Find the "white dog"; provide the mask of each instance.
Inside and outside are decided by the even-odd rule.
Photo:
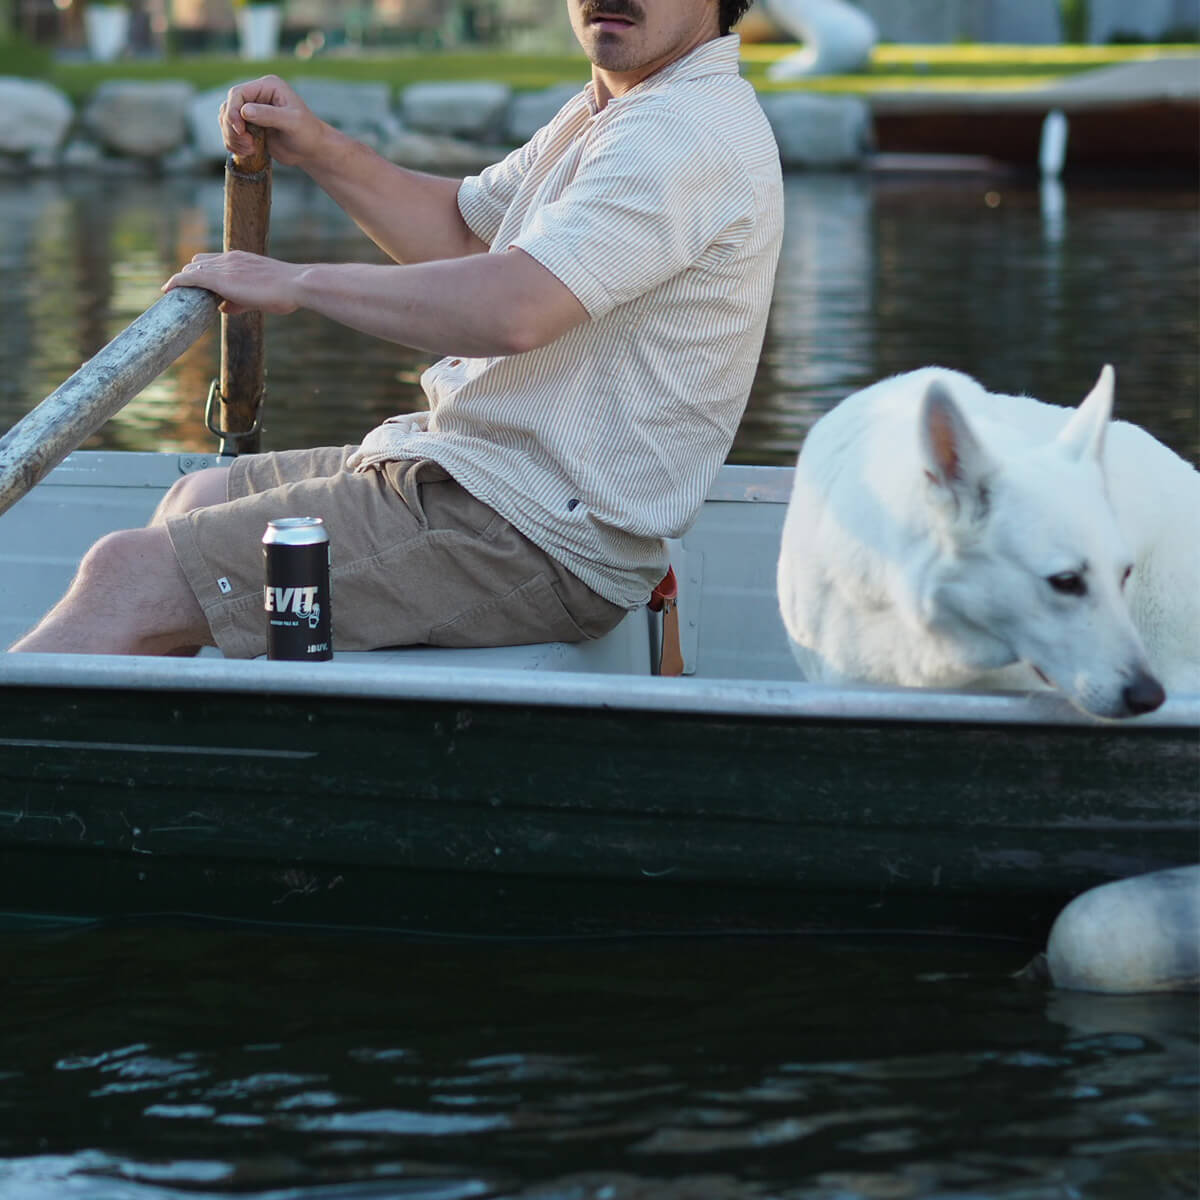
[[[811,681],[866,681],[922,687],[1029,689],[1041,678],[1091,715],[1113,718],[1148,713],[1163,703],[1164,691],[1200,691],[1200,473],[1144,431],[1124,422],[1110,422],[1115,374],[1106,366],[1092,392],[1074,412],[1025,397],[989,394],[973,379],[954,371],[931,367],[882,381],[849,397],[817,422],[803,444],[783,533],[777,577],[782,616],[802,672]]]

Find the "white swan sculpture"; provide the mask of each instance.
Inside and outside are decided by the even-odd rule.
[[[764,8],[775,23],[804,42],[804,49],[772,65],[767,72],[770,79],[783,80],[819,75],[854,73],[865,68],[878,38],[877,27],[869,15],[844,0],[764,0]]]

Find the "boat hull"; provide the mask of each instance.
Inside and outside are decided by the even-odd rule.
[[[233,691],[203,684],[181,690],[156,676],[136,687],[10,687],[0,690],[0,911],[89,919],[188,915],[210,919],[477,936],[566,936],[750,930],[903,930],[1043,939],[1062,905],[1097,883],[1196,860],[1200,742],[1195,727],[1172,722],[1118,729],[1087,723],[1039,723],[1036,705],[1010,721],[1000,698],[977,698],[954,717],[919,707],[905,720],[890,693],[838,693],[799,703],[791,689],[727,685],[688,707],[656,694],[694,681],[644,680],[625,705],[613,699],[611,680],[571,676],[546,695],[545,680],[486,680],[483,700],[455,677],[405,694],[346,695],[254,690],[259,663]]]

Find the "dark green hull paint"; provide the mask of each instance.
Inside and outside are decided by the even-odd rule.
[[[1195,861],[1200,810],[1200,742],[1194,729],[917,723],[302,696],[23,688],[0,690],[0,911],[105,918],[170,913],[231,920],[475,935],[538,936],[681,931],[879,929],[1005,935],[1039,942],[1069,898],[1108,879]]]

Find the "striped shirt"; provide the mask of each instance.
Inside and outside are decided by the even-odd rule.
[[[428,429],[392,441],[386,458],[429,458],[602,596],[626,608],[643,604],[667,567],[663,537],[677,537],[691,527],[742,418],[761,350],[782,234],[782,184],[777,144],[752,88],[739,75],[739,39],[734,35],[712,40],[598,109],[590,84],[523,147],[460,186],[458,206],[470,229],[496,252],[515,247],[535,258],[571,290],[592,318],[543,348],[512,356],[441,360],[422,375],[430,410]]]

